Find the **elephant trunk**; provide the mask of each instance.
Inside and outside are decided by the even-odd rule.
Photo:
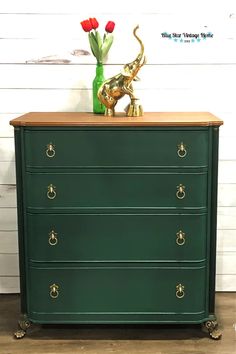
[[[138,30],[139,26],[138,24],[135,28],[134,27],[133,33],[135,37],[138,41],[140,44],[141,50],[137,57],[135,61],[140,62],[141,62],[142,59],[144,55],[144,47],[143,43],[139,37],[137,36],[136,31]]]

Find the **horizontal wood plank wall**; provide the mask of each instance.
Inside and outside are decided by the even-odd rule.
[[[135,84],[145,111],[209,111],[223,119],[225,123],[220,131],[219,172],[217,274],[216,282],[218,291],[236,291],[236,108],[235,104],[236,62],[236,3],[232,0],[226,0],[218,2],[209,0],[198,0],[194,10],[187,0],[171,1],[164,0],[146,2],[137,6],[136,0],[127,1],[124,9],[121,5],[116,7],[107,0],[100,2],[93,0],[83,4],[83,10],[78,0],[52,0],[45,2],[38,0],[9,0],[1,3],[0,12],[0,246],[0,293],[19,292],[19,275],[18,264],[16,198],[15,178],[13,128],[9,126],[9,120],[29,111],[91,111],[91,85],[95,72],[95,59],[90,53],[87,36],[81,29],[80,21],[89,17],[97,17],[100,23],[100,33],[108,20],[114,20],[116,24],[113,43],[105,69],[106,78],[120,72],[122,64],[133,60],[139,48],[132,35],[132,29],[138,23],[140,27],[139,33],[143,40],[148,62],[140,72],[141,81]],[[182,43],[162,38],[161,32],[170,32],[213,33],[214,38],[198,42]],[[126,98],[118,103],[117,110],[122,111],[128,102]]]

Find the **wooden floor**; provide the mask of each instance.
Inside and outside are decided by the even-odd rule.
[[[51,326],[32,326],[29,330],[25,338],[19,340],[13,339],[13,333],[17,327],[17,322],[19,315],[19,295],[0,295],[0,354],[54,354],[67,353],[74,354],[78,353],[87,354],[108,354],[112,353],[139,354],[161,354],[165,353],[178,354],[202,354],[206,353],[223,354],[236,354],[236,293],[218,293],[216,298],[217,314],[223,332],[223,336],[221,340],[216,341],[209,339],[208,335],[202,333],[199,326],[191,326],[191,328],[183,326],[163,326],[159,325],[139,326]]]

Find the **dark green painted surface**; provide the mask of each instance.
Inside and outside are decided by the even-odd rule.
[[[24,191],[24,160],[23,137],[23,130],[18,128],[14,129],[15,150],[16,170],[16,177],[17,183],[16,187],[17,197],[17,211],[18,233],[18,238],[19,258],[20,280],[21,306],[21,313],[27,313],[27,292],[28,280],[26,276],[27,268],[27,256],[26,252],[27,248],[27,242],[25,238],[25,227],[26,223],[24,198],[25,200]]]
[[[65,320],[69,320],[67,316],[71,313],[77,314],[78,321],[80,313],[85,314],[97,314],[97,319],[99,319],[99,313],[103,314],[110,313],[127,313],[129,318],[138,313],[141,319],[143,313],[163,313],[178,314],[191,313],[194,319],[194,314],[201,314],[204,318],[206,309],[205,304],[205,268],[171,268],[165,267],[161,268],[155,267],[105,267],[101,268],[93,267],[60,268],[59,263],[56,268],[52,269],[48,267],[43,269],[31,268],[30,273],[29,302],[29,310],[31,319],[43,317],[45,313],[51,314],[51,320],[56,319],[57,315],[63,314]],[[176,286],[180,283],[185,286],[185,296],[181,299],[176,298]],[[50,285],[54,284],[58,285],[59,296],[55,299],[50,297]]]
[[[134,173],[126,172],[124,173],[60,173],[53,173],[27,174],[27,203],[28,207],[48,208],[64,208],[68,207],[93,208],[105,207],[110,208],[133,208],[164,207],[173,208],[194,207],[198,208],[207,206],[207,173],[184,173],[175,173],[171,174],[163,173]],[[56,198],[52,200],[47,198],[47,187],[52,183],[56,188]],[[185,187],[186,197],[180,200],[176,196],[177,186],[182,183]]]
[[[211,186],[210,191],[211,189],[210,199],[211,203],[209,207],[210,212],[209,215],[209,259],[208,258],[209,264],[208,268],[209,272],[209,311],[214,314],[215,308],[215,284],[216,262],[216,245],[217,223],[217,202],[218,180],[218,154],[219,132],[219,127],[213,127],[211,131],[212,155],[209,160],[210,160],[211,166],[210,170],[211,172],[209,177],[211,178],[209,183]]]
[[[32,214],[28,216],[28,229],[29,259],[37,261],[107,261],[123,261],[125,260],[136,261],[142,260],[147,261],[153,260],[158,261],[168,261],[172,262],[181,261],[198,261],[206,258],[206,215],[171,215],[109,214],[63,214]],[[186,233],[185,244],[181,246],[177,245],[176,240],[176,233],[181,230]],[[52,247],[49,243],[49,234],[52,229],[57,233],[58,243]]]
[[[150,127],[59,128],[44,127],[22,128],[16,130],[19,241],[20,249],[22,308],[34,322],[46,323],[142,323],[174,322],[179,323],[200,323],[210,318],[210,312],[214,312],[215,271],[216,211],[218,128],[210,127],[168,127],[164,128]],[[59,241],[56,246],[49,246],[47,237],[52,228],[57,232]],[[179,228],[186,233],[186,245],[176,246],[176,233]],[[60,293],[58,299],[50,299],[49,286],[58,282]],[[185,285],[186,293],[184,299],[176,299],[175,288],[178,283]],[[48,186],[51,182],[56,187],[57,197],[50,201],[46,195]],[[50,143],[55,144],[56,154],[54,158],[45,157],[46,145]],[[182,201],[175,198],[178,184],[185,185],[186,196]],[[186,145],[187,155],[183,159],[177,156],[177,145],[182,142]]]
[[[88,131],[75,129],[67,131],[61,131],[50,129],[46,131],[38,131],[33,129],[26,132],[25,136],[26,156],[26,164],[30,167],[47,167],[94,166],[98,167],[137,166],[203,166],[207,165],[208,157],[208,134],[207,130],[197,131],[191,130],[187,131],[159,130],[151,130],[147,131],[139,128],[131,130],[121,129],[114,129],[104,130],[100,128]],[[50,143],[54,144],[56,153],[54,158],[48,158],[45,153],[46,147]],[[187,153],[186,157],[180,158],[177,153],[178,145],[182,142],[186,145]]]

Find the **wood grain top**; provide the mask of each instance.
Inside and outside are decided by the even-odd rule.
[[[103,115],[96,115],[92,113],[74,112],[31,112],[10,121],[10,124],[14,126],[220,126],[224,122],[212,114],[207,112],[151,112],[145,113],[143,117],[126,117],[123,113],[119,113],[114,117],[107,117]]]

